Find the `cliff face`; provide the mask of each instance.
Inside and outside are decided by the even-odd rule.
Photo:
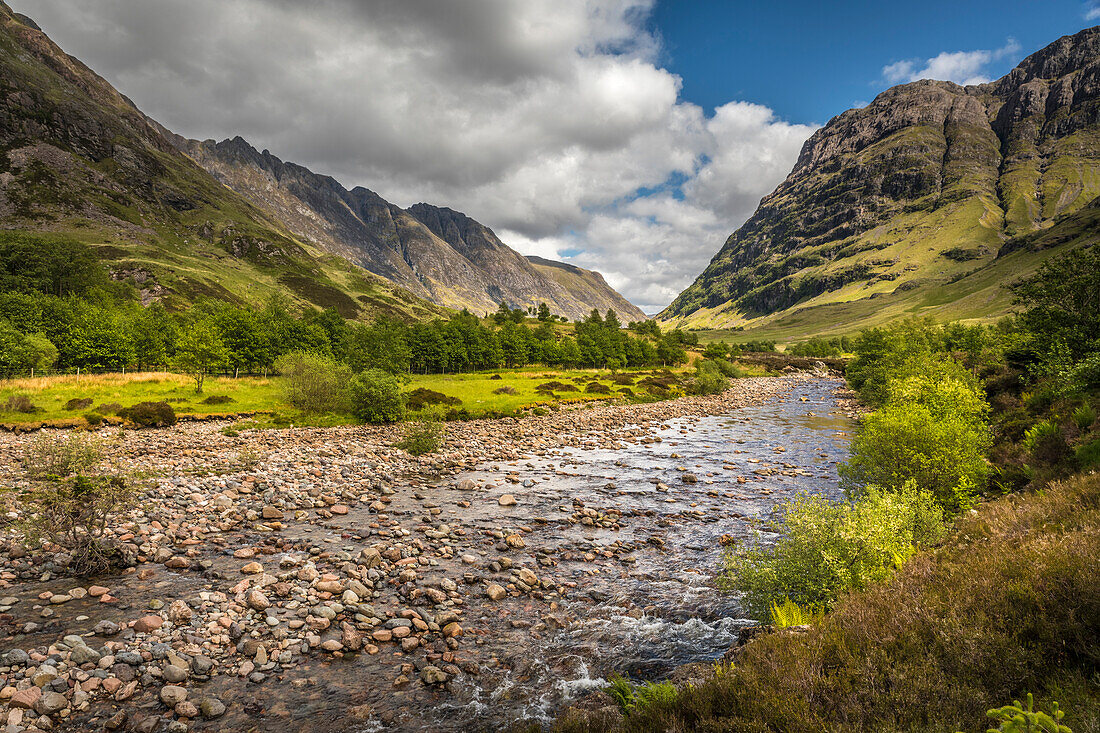
[[[1100,194],[1100,27],[1061,39],[1024,60],[1015,70],[994,83],[964,87],[949,82],[920,81],[887,89],[865,108],[845,111],[809,138],[787,180],[762,201],[754,215],[730,237],[701,276],[658,317],[680,323],[728,326],[758,322],[789,311],[903,294],[920,309],[919,294],[936,290],[933,300],[951,299],[950,286],[976,269],[993,264],[1006,242],[1026,237],[1081,209]]]
[[[234,302],[258,305],[275,292],[307,304],[336,308],[349,318],[382,312],[410,319],[442,313],[442,309],[398,290],[384,280],[297,239],[284,225],[221,184],[175,148],[172,136],[99,76],[55,45],[29,18],[15,14],[0,2],[0,237],[28,237],[62,242],[76,241],[94,248],[118,280],[133,279],[145,302],[157,300],[181,307],[201,296],[215,297]]]
[[[581,301],[604,313],[609,309],[614,310],[624,322],[643,320],[647,317],[643,312],[610,287],[599,272],[587,270],[573,265],[529,255],[525,258],[543,275],[559,284]]]
[[[361,186],[348,191],[334,179],[273,156],[267,151],[259,152],[240,137],[222,142],[175,139],[175,144],[220,181],[287,226],[293,233],[346,258],[423,298],[448,308],[469,308],[476,313],[495,310],[502,299],[514,307],[536,306],[545,301],[554,313],[573,318],[583,317],[594,307],[605,309],[612,302],[619,304],[616,310],[628,318],[645,318],[643,314],[603,282],[602,288],[589,283],[574,292],[571,281],[561,282],[545,274],[505,244],[489,228],[459,212],[422,203],[404,210]]]

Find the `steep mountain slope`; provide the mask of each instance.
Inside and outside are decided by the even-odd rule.
[[[145,300],[159,299],[178,307],[204,295],[241,303],[258,304],[277,291],[309,304],[336,308],[349,317],[383,313],[418,319],[444,311],[343,260],[296,239],[283,225],[223,186],[176,149],[157,126],[104,80],[59,48],[25,16],[17,16],[0,1],[0,235],[82,242],[94,247],[117,279],[133,279]]]
[[[460,213],[422,203],[405,210],[361,186],[348,191],[334,179],[257,150],[240,137],[220,142],[189,140],[172,135],[173,144],[225,184],[286,225],[299,236],[331,252],[336,253],[422,297],[451,308],[469,308],[477,313],[495,310],[501,299],[513,306],[531,306],[546,301],[553,312],[573,318],[583,317],[592,309],[614,301],[633,317],[645,317],[604,283],[603,288],[587,287],[578,294],[533,267],[526,259],[502,243],[490,229]]]
[[[779,329],[801,327],[804,331],[835,330],[841,322],[880,317],[885,313],[930,313],[944,317],[988,317],[1003,313],[1010,304],[1001,283],[1034,267],[1052,252],[1087,240],[1080,228],[1090,217],[1068,219],[1059,246],[1030,250],[1032,237],[1087,207],[1100,193],[1100,27],[1060,39],[1026,59],[998,82],[964,87],[949,82],[920,81],[887,89],[865,108],[846,111],[810,137],[789,177],[764,200],[751,218],[731,236],[701,276],[658,317],[682,325]]]
[[[643,312],[610,287],[599,272],[587,270],[573,265],[529,255],[527,259],[540,273],[559,284],[583,302],[603,312],[609,309],[614,310],[624,322],[642,320],[647,318]]]

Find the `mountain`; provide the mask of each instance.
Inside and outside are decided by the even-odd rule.
[[[925,80],[889,88],[866,107],[846,111],[809,137],[790,175],[727,241],[703,273],[657,318],[683,326],[761,328],[777,335],[839,332],[909,314],[931,314],[940,318],[986,318],[1006,313],[1011,304],[1003,284],[1030,271],[1052,253],[1097,241],[1096,214],[1100,192],[1100,28],[1091,28],[1060,39],[1024,60],[1001,80],[974,86]]]
[[[598,272],[588,270],[569,264],[529,255],[525,258],[544,276],[556,282],[584,303],[603,312],[609,309],[614,310],[624,321],[643,320],[647,318],[644,313],[608,285],[602,275]]]
[[[593,308],[613,307],[628,320],[645,318],[644,314],[607,285],[598,274],[580,270],[582,278],[554,278],[507,246],[489,228],[458,212],[422,203],[403,209],[362,186],[347,190],[330,176],[317,174],[300,165],[283,161],[266,150],[260,152],[240,137],[223,141],[198,141],[172,136],[175,145],[220,181],[275,218],[285,223],[296,235],[328,251],[340,255],[423,298],[450,308],[469,308],[476,313],[495,310],[502,299],[512,306],[529,307],[545,301],[554,313],[576,319],[585,316]]]
[[[287,227],[220,183],[176,149],[160,127],[103,79],[59,48],[27,17],[15,14],[0,1],[0,239],[29,238],[53,245],[90,246],[108,266],[114,279],[132,281],[146,302],[156,299],[178,308],[203,295],[256,306],[276,292],[300,302],[337,309],[348,318],[383,313],[411,319],[443,314],[444,310],[294,235]]]

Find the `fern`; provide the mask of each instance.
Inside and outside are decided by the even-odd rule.
[[[795,626],[811,624],[823,616],[823,612],[813,606],[802,607],[788,598],[784,598],[783,603],[772,602],[770,608],[771,619],[774,625],[780,629]]]
[[[1064,717],[1064,712],[1059,709],[1057,702],[1052,702],[1052,709],[1050,714],[1034,709],[1033,695],[1028,692],[1026,710],[1017,699],[1012,705],[989,710],[986,715],[1000,723],[999,728],[989,729],[988,733],[1073,733],[1068,727],[1062,725],[1058,722]]]

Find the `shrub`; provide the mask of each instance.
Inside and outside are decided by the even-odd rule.
[[[596,394],[610,394],[611,390],[609,386],[596,382],[590,382],[585,389],[585,393]]]
[[[117,415],[134,424],[143,427],[164,427],[174,425],[177,419],[174,409],[166,402],[142,402],[119,411]]]
[[[703,361],[698,364],[690,389],[693,394],[703,395],[718,394],[726,390],[729,385],[728,379],[714,361]]]
[[[83,418],[88,425],[93,427],[101,425],[104,421],[103,415],[93,411],[84,413]]]
[[[457,405],[462,404],[462,400],[456,397],[450,396],[443,393],[422,387],[418,387],[404,395],[406,407],[409,411],[419,411],[428,406],[441,405]]]
[[[1100,437],[1078,447],[1075,452],[1075,458],[1077,465],[1080,470],[1086,470],[1100,465]]]
[[[740,378],[744,376],[744,372],[734,364],[724,359],[714,359],[712,362],[725,377],[732,378]]]
[[[282,376],[283,393],[286,401],[296,408],[305,412],[316,414],[347,412],[350,406],[349,383],[352,377],[350,369],[329,357],[312,352],[296,351],[281,356],[276,362],[276,369]]]
[[[1073,413],[1074,420],[1079,430],[1083,432],[1088,430],[1096,422],[1097,416],[1096,410],[1091,404],[1086,402],[1075,409]]]
[[[728,554],[720,585],[725,589],[743,591],[746,609],[756,618],[764,620],[770,616],[773,605],[786,600],[808,609],[829,608],[843,591],[862,588],[886,578],[918,548],[938,541],[944,534],[943,514],[931,494],[908,483],[896,491],[885,491],[871,486],[854,505],[832,501],[820,496],[802,495],[784,505],[785,515],[779,538],[771,546],[760,543]]]
[[[514,395],[518,392],[514,387],[505,385],[499,388],[493,390],[493,394],[504,395]]]
[[[93,403],[93,398],[73,398],[68,400],[64,406],[65,410],[70,411],[83,410],[89,408]]]
[[[436,452],[440,450],[444,442],[445,434],[445,424],[442,419],[442,415],[437,411],[428,411],[417,419],[409,422],[404,427],[404,436],[397,446],[412,455],[418,456]]]
[[[641,715],[650,714],[675,703],[679,692],[671,682],[647,682],[641,685],[635,686],[630,681],[618,674],[613,674],[609,679],[609,687],[604,690],[616,703],[624,716],[629,716],[634,713]]]
[[[994,733],[1073,733],[1068,727],[1059,723],[1064,717],[1064,712],[1060,710],[1057,702],[1053,702],[1050,714],[1035,709],[1033,695],[1029,692],[1026,696],[1027,704],[1025,708],[1018,699],[1013,704],[990,710],[986,713],[989,717],[1000,724]]]
[[[359,373],[352,378],[349,384],[351,399],[351,406],[353,414],[362,421],[375,424],[399,422],[405,416],[405,405],[400,393],[400,384],[397,378],[386,372],[376,369],[370,369]]]
[[[211,395],[202,400],[202,404],[211,405],[222,405],[235,402],[234,398],[227,395]]]
[[[894,490],[913,480],[922,488],[931,491],[943,508],[953,514],[968,508],[973,492],[984,485],[990,468],[983,455],[992,443],[985,421],[988,405],[972,377],[960,367],[892,382],[889,401],[884,407],[866,417],[851,445],[851,459],[841,469],[842,478],[852,490],[870,484]]]
[[[103,415],[109,415],[113,414],[117,415],[123,408],[122,404],[115,402],[110,403],[104,403],[94,408],[94,411]]]
[[[31,486],[21,497],[23,512],[20,524],[29,539],[50,542],[71,554],[69,568],[79,576],[103,572],[122,562],[123,556],[119,549],[104,537],[110,516],[124,506],[132,495],[131,481],[125,475],[105,462],[104,442],[86,434],[71,433],[66,436],[42,435],[31,445],[24,456],[23,471]]]
[[[9,412],[16,412],[26,414],[32,414],[40,410],[27,395],[10,395],[6,402],[4,409]]]
[[[769,608],[770,618],[773,624],[779,629],[811,624],[823,616],[822,612],[813,607],[802,607],[785,597],[782,603],[773,600]]]

